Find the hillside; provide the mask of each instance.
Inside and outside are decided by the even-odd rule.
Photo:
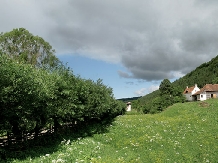
[[[137,97],[125,98],[121,98],[116,100],[122,101],[126,103],[126,102],[130,102],[134,100],[136,100],[142,97],[143,96]]]
[[[167,109],[159,114],[129,115],[119,116],[109,125],[100,132],[100,127],[105,127],[101,125],[99,126],[95,125],[88,128],[86,127],[78,138],[76,138],[72,135],[69,137],[63,137],[63,141],[57,145],[46,150],[45,146],[36,148],[36,151],[29,150],[22,154],[22,159],[11,159],[11,161],[18,162],[43,162],[90,162],[107,163],[136,162],[140,163],[145,162],[157,162],[155,163],[174,162],[180,163],[185,162],[217,162],[218,158],[217,151],[218,153],[218,127],[217,123],[218,119],[218,99],[211,99],[203,102],[177,103]],[[88,132],[92,132],[91,136]]]
[[[207,62],[202,64],[194,70],[187,74],[183,77],[179,79],[172,83],[175,84],[173,85],[179,86],[184,89],[185,89],[186,86],[194,86],[194,84],[198,84],[198,85],[201,89],[205,84],[209,84],[212,83],[215,78],[218,77],[218,56],[214,57],[216,58],[211,59],[211,61]]]
[[[182,90],[183,90],[187,87],[185,86],[194,86],[194,84],[197,84],[199,88],[202,88],[205,84],[209,84],[212,83],[215,78],[218,77],[218,56],[215,57],[208,62],[202,64],[194,70],[182,77],[172,83],[173,86],[177,87]],[[140,98],[139,101],[143,104],[150,101],[159,95],[159,90],[157,90]]]

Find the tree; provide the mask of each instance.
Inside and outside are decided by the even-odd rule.
[[[182,91],[184,90],[179,87],[174,86],[173,89],[172,93],[173,103],[184,102],[185,102],[186,99],[182,92],[184,92]]]
[[[57,66],[60,62],[56,56],[54,55],[55,51],[49,43],[47,42],[42,38],[38,36],[35,36],[32,34],[27,30],[23,28],[19,28],[17,29],[13,29],[12,31],[4,33],[0,33],[0,53],[9,55],[12,58],[17,59],[20,61],[34,65],[39,67],[48,66],[53,67]]]
[[[163,95],[171,95],[172,91],[172,87],[171,83],[168,79],[164,79],[161,83],[159,87],[161,97]]]
[[[212,80],[212,84],[218,84],[218,77],[216,77]]]

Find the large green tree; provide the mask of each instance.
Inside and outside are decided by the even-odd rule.
[[[170,81],[168,80],[170,79],[164,79],[160,84],[159,88],[161,96],[166,95],[171,95],[172,91],[172,85]]]
[[[55,52],[51,45],[42,38],[38,36],[35,36],[29,32],[29,31],[24,28],[16,28],[18,29],[13,29],[12,31],[4,33],[0,33],[0,53],[6,54],[13,58],[23,62],[31,64],[39,67],[46,66],[54,67],[58,65],[60,61],[58,59],[54,54]]]

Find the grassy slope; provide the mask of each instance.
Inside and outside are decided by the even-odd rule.
[[[55,153],[45,153],[40,157],[31,160],[34,162],[62,162],[106,162],[110,163],[125,162],[175,162],[216,162],[218,159],[218,100],[212,99],[205,102],[210,106],[204,105],[200,102],[193,102],[180,104],[176,104],[170,107],[165,111],[159,114],[151,115],[126,115],[117,117],[115,121],[109,127],[108,132],[96,134],[92,136],[63,142]],[[22,162],[29,162],[30,158],[28,158]],[[21,162],[18,160],[14,160],[14,162]]]

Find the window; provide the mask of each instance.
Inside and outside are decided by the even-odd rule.
[[[201,95],[201,98],[203,98],[203,95]]]

